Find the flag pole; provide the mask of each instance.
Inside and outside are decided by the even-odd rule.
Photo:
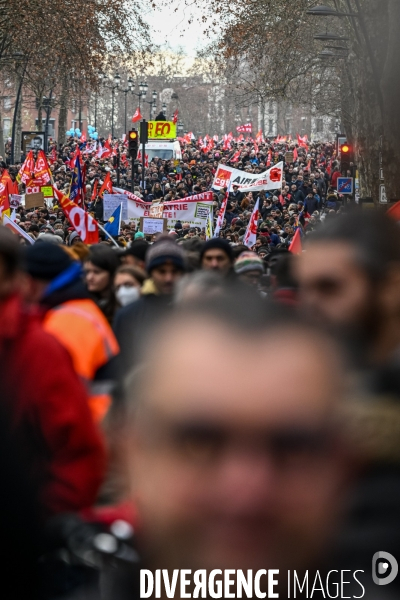
[[[116,242],[112,236],[107,232],[99,222],[97,222],[98,226],[106,235],[112,242],[116,247],[120,248],[120,247]]]

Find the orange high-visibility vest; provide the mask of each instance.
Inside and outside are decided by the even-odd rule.
[[[48,311],[45,316],[43,325],[46,331],[54,335],[69,352],[72,358],[74,367],[76,371],[88,386],[90,407],[95,421],[99,421],[105,416],[111,403],[110,382],[93,381],[97,370],[119,353],[119,346],[112,330],[104,315],[95,303],[90,299],[77,299],[68,301]]]

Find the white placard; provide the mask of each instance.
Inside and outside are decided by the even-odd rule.
[[[164,219],[161,218],[161,219],[145,217],[144,219],[143,217],[143,232],[145,235],[152,234],[160,232],[162,233],[164,230]]]
[[[108,222],[108,220],[116,209],[122,204],[122,221],[128,221],[128,197],[124,194],[103,194],[103,220]]]

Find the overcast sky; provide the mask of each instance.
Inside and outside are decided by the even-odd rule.
[[[150,25],[152,32],[152,39],[155,43],[163,45],[168,42],[174,50],[181,46],[185,53],[192,56],[196,55],[196,49],[204,46],[206,41],[202,34],[203,26],[197,21],[188,25],[189,11],[183,7],[183,0],[171,2],[168,7],[149,13],[147,19]],[[201,11],[195,9],[190,9],[196,11],[199,16]],[[179,5],[179,10],[174,12],[175,7]]]

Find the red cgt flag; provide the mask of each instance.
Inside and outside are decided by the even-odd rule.
[[[143,117],[141,114],[140,109],[139,107],[138,107],[135,112],[132,118],[132,122],[136,122],[144,118]]]
[[[176,124],[178,121],[178,108],[174,113],[173,118],[173,120],[172,118],[174,124]]]
[[[32,179],[35,166],[34,156],[33,155],[33,150],[29,151],[29,152],[16,177],[17,181],[26,185],[28,185]]]
[[[242,133],[251,133],[252,131],[252,125],[251,123],[247,123],[236,127],[237,132]]]

